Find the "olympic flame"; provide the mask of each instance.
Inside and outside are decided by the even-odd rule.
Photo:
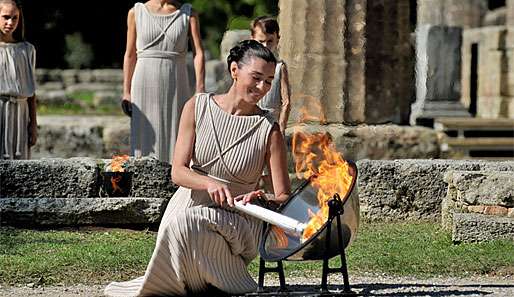
[[[293,135],[292,143],[295,162],[295,168],[297,177],[301,179],[307,179],[311,178],[311,185],[317,189],[317,198],[320,209],[316,212],[310,209],[307,210],[310,219],[302,236],[302,242],[308,239],[319,230],[328,219],[329,209],[327,202],[337,193],[344,198],[350,187],[353,178],[350,172],[349,164],[344,159],[342,155],[336,149],[328,133],[307,133],[297,129]],[[307,115],[306,109],[303,109],[301,118],[306,118],[313,119],[313,115]],[[320,117],[321,122],[325,117]]]

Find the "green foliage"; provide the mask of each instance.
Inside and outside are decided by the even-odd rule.
[[[69,67],[74,69],[87,68],[91,66],[93,59],[93,51],[91,45],[84,42],[81,33],[77,32],[65,36],[65,48],[66,46],[65,60]]]
[[[44,279],[44,284],[61,283],[104,283],[110,280],[126,280],[143,275],[145,269],[155,244],[155,233],[112,229],[87,231],[40,231],[0,228],[0,284],[22,284]],[[353,274],[368,272],[393,275],[428,276],[462,276],[478,274],[512,274],[514,270],[514,241],[501,240],[477,243],[454,245],[448,232],[441,230],[437,223],[389,223],[387,224],[362,224],[357,239],[349,248],[347,252],[348,269]],[[321,273],[321,261],[311,261],[309,262],[285,262],[286,276],[293,277],[318,277]],[[249,266],[252,275],[256,276],[258,271],[258,261],[254,260]],[[340,264],[339,257],[334,257],[329,265],[336,267]]]
[[[219,0],[214,1],[210,0],[193,0],[190,1],[194,8],[199,13],[203,40],[205,43],[205,47],[211,52],[214,57],[219,57],[219,46],[221,42],[223,34],[226,30],[243,29],[249,29],[250,21],[258,16],[265,15],[278,15],[278,0],[243,0],[239,1]]]

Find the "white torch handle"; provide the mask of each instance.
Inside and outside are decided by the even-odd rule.
[[[235,208],[240,211],[262,220],[273,225],[280,227],[286,231],[298,235],[302,235],[306,225],[294,219],[276,212],[272,211],[268,209],[254,204],[248,203],[245,205],[243,205],[242,201],[235,201]]]

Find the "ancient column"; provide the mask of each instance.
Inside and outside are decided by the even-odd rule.
[[[468,116],[470,115],[460,102],[461,92],[461,59],[462,29],[458,27],[424,25],[417,28],[416,37],[416,102],[412,105],[411,122],[412,125],[421,124],[421,125],[432,126],[434,118],[439,117]]]
[[[507,26],[514,26],[514,0],[506,0],[506,4],[507,10],[506,18]]]
[[[296,121],[301,108],[306,107],[313,112],[312,102],[318,102],[325,117],[319,122],[357,124],[361,123],[374,124],[389,122],[401,122],[406,119],[412,94],[411,80],[413,68],[413,54],[409,39],[410,32],[409,19],[409,0],[394,1],[378,0],[371,1],[361,0],[280,0],[279,5],[280,10],[279,19],[281,30],[281,37],[279,45],[280,57],[288,63],[293,96],[293,107],[290,122]]]
[[[482,19],[487,11],[487,0],[417,0],[417,22],[418,26],[427,24],[436,25],[459,26],[457,27],[470,28],[481,26]]]

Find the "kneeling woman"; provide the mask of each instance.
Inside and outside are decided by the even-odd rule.
[[[273,79],[276,61],[272,53],[258,42],[249,40],[241,42],[231,50],[227,61],[233,83],[227,94],[199,94],[189,100],[183,110],[173,161],[172,178],[180,187],[169,202],[158,231],[156,247],[144,276],[131,281],[109,284],[104,291],[107,296],[134,296],[165,295],[182,296],[201,293],[212,288],[231,294],[237,294],[254,291],[257,286],[247,270],[247,266],[257,255],[262,225],[260,221],[237,211],[233,207],[236,196],[248,203],[263,193],[255,190],[264,166],[270,169],[276,202],[280,203],[286,200],[290,191],[290,184],[287,172],[285,145],[278,124],[273,122],[273,116],[259,108],[256,104],[269,90]],[[202,175],[189,168],[201,168]]]

